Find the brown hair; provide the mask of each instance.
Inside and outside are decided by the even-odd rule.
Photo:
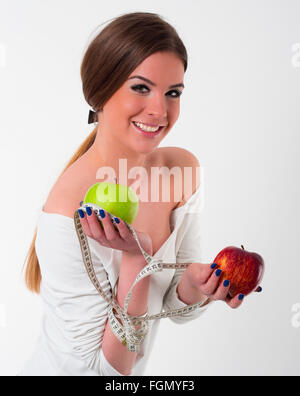
[[[96,113],[100,110],[116,91],[121,87],[128,77],[144,59],[156,52],[161,51],[173,52],[182,60],[185,72],[187,68],[187,51],[175,29],[158,14],[146,12],[134,12],[120,15],[111,21],[90,43],[84,54],[80,70],[81,74],[83,94],[88,104],[93,108]],[[37,227],[24,263],[27,261],[25,276],[25,283],[30,291],[40,293],[41,273],[35,247]],[[94,129],[80,146],[69,161],[61,174],[89,149],[93,144],[96,138],[97,128]]]

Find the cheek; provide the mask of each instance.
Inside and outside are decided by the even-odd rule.
[[[131,117],[139,113],[140,113],[143,108],[143,101],[139,98],[133,98],[135,97],[128,98],[128,97],[122,101],[122,106],[121,104],[120,109],[125,116],[130,117]]]
[[[141,106],[138,100],[135,100],[123,95],[116,95],[107,108],[107,111],[109,115],[110,122],[114,125],[121,125],[126,126],[133,117],[138,113]]]
[[[124,91],[126,92],[119,92],[119,93],[115,98],[115,104],[116,110],[124,115],[129,115],[132,113],[136,112],[137,109],[141,108],[143,104],[141,98],[136,95],[133,95],[128,92]]]

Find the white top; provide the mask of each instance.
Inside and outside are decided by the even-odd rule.
[[[42,319],[41,332],[32,356],[18,376],[123,376],[106,360],[101,347],[104,329],[107,319],[108,305],[91,282],[85,268],[73,219],[63,215],[45,212],[41,210],[37,225],[37,234],[35,246],[42,276],[41,295],[43,302],[44,314]],[[170,217],[171,234],[153,257],[168,263],[182,263],[201,262],[200,251],[200,238],[201,229],[200,218],[201,191],[200,186],[184,205],[173,210]],[[148,315],[156,314],[164,310],[178,309],[187,305],[178,298],[176,287],[184,270],[166,269],[151,275],[148,304]],[[105,293],[111,296],[111,289],[115,286],[120,270],[122,252],[101,245],[91,238],[87,237],[96,274]],[[207,305],[181,316],[158,319],[149,321],[149,330],[142,344],[131,375],[142,376],[161,320],[168,320],[180,324],[198,318],[207,307]]]

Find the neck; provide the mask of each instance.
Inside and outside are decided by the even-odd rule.
[[[100,134],[98,129],[96,136],[96,138],[90,149],[86,152],[82,158],[86,163],[89,171],[91,175],[94,175],[95,179],[106,179],[111,182],[120,184],[124,184],[126,179],[126,183],[129,185],[133,183],[135,179],[128,179],[130,169],[137,167],[141,167],[147,170],[148,168],[149,158],[151,153],[143,154],[135,152],[126,147],[108,134]]]

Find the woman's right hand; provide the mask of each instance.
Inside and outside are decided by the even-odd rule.
[[[135,256],[142,255],[142,253],[136,241],[125,223],[122,219],[118,218],[120,222],[116,225],[118,230],[116,230],[108,213],[104,210],[105,217],[101,219],[103,225],[102,229],[100,222],[91,207],[87,207],[87,215],[80,208],[78,211],[81,224],[86,235],[95,240],[103,246],[123,251]],[[149,234],[135,230],[137,236],[140,244],[145,251],[152,256],[153,252],[152,240]]]

